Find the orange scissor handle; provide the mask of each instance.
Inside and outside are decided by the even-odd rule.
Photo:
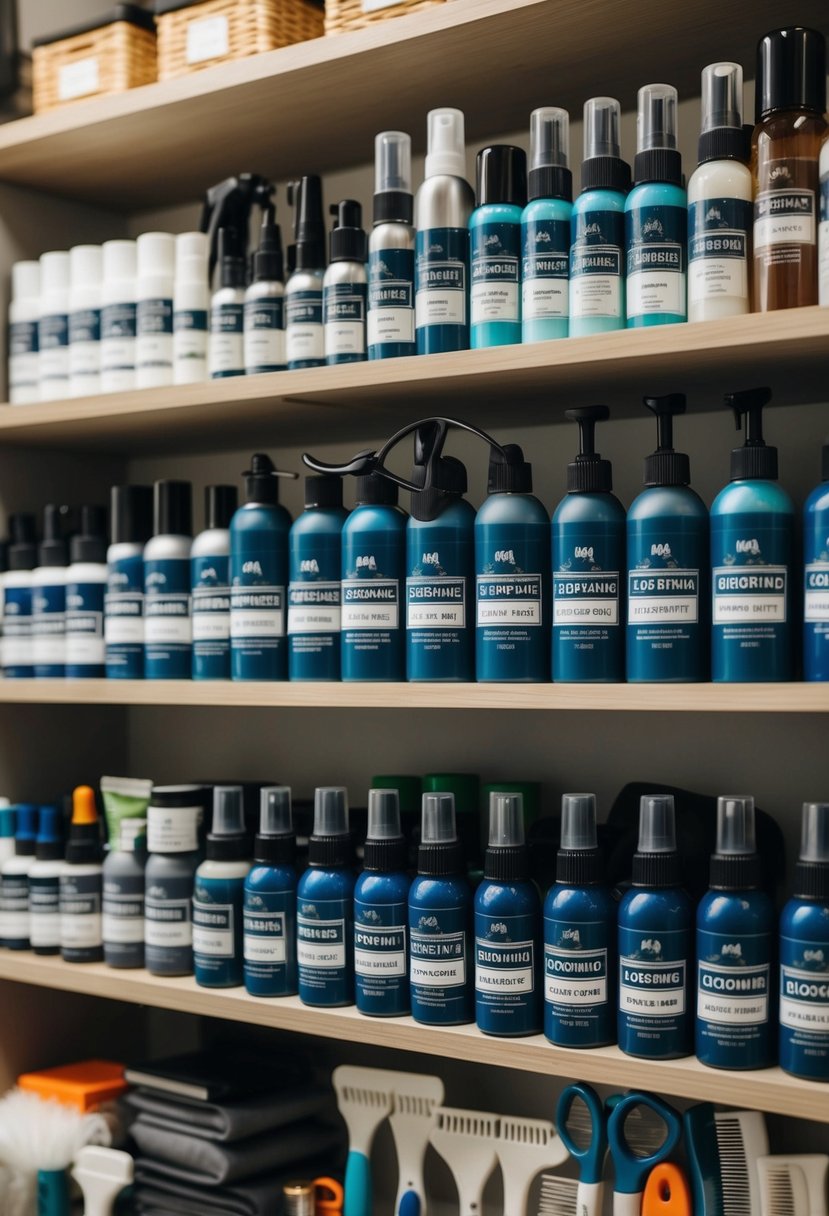
[[[344,1198],[343,1186],[335,1179],[328,1177],[319,1177],[314,1180],[313,1184],[316,1216],[342,1216],[342,1210]]]
[[[641,1212],[643,1216],[692,1216],[693,1212],[690,1188],[681,1167],[669,1162],[663,1162],[656,1165],[649,1175],[643,1196]]]

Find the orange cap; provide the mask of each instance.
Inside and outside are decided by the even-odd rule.
[[[73,792],[73,803],[72,824],[77,825],[97,823],[98,816],[94,790],[89,786],[83,785],[75,788]]]

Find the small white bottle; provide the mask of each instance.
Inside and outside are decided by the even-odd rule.
[[[70,395],[74,397],[97,395],[100,391],[101,353],[100,349],[103,263],[101,246],[80,245],[70,248],[69,335],[69,361]]]
[[[175,254],[175,238],[168,233],[150,232],[139,236],[137,242],[137,275],[136,292],[137,308],[136,331],[136,384],[138,388],[170,386],[173,382],[173,309]]]
[[[819,261],[819,303],[823,306],[829,306],[829,133],[824,138],[821,148],[819,160],[819,232],[818,239]]]
[[[280,228],[275,222],[275,207],[270,203],[264,210],[258,248],[253,259],[253,280],[245,293],[244,316],[244,361],[246,374],[257,374],[284,369],[286,365],[284,319],[283,259]]]
[[[135,362],[136,330],[136,242],[131,240],[112,240],[103,245],[103,280],[101,294],[101,392],[128,391],[135,388],[136,380]]]
[[[8,366],[9,400],[12,405],[22,405],[34,403],[40,400],[39,378],[38,327],[40,308],[40,267],[37,261],[19,261],[12,266],[12,296],[9,307],[9,355]]]
[[[206,234],[199,232],[189,232],[176,236],[176,263],[173,320],[174,384],[198,383],[207,379],[208,333],[208,320],[210,301],[208,274],[208,242]]]
[[[68,251],[50,251],[40,256],[40,313],[38,325],[39,372],[40,401],[64,399],[69,396],[69,348],[68,323],[70,272]]]
[[[218,234],[218,264],[219,286],[211,297],[210,320],[209,368],[210,379],[225,378],[245,374],[244,343],[244,309],[246,278],[245,259],[239,245],[239,236],[234,228],[220,228]]]
[[[80,530],[70,540],[70,563],[66,571],[66,611],[65,674],[67,679],[100,678],[105,676],[104,600],[108,580],[106,524],[106,510],[101,506],[83,505],[80,510]]]

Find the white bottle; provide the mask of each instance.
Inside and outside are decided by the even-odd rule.
[[[168,233],[150,232],[139,236],[137,242],[137,273],[136,294],[137,308],[136,331],[136,384],[138,388],[163,387],[173,384],[173,309],[175,254],[175,238]]]
[[[103,279],[101,297],[101,392],[128,391],[135,388],[136,380],[135,362],[136,332],[136,242],[129,240],[112,240],[103,245]]]
[[[70,539],[70,563],[66,571],[66,635],[65,668],[66,678],[101,678],[105,676],[104,602],[108,579],[106,525],[106,511],[100,506],[85,505],[81,507],[79,531]]]
[[[3,795],[0,799],[0,947],[4,942],[8,935],[6,931],[6,919],[2,904],[2,866],[15,855],[16,844],[15,837],[15,813],[8,798]]]
[[[275,208],[270,203],[264,210],[258,248],[253,259],[253,280],[245,293],[244,316],[244,361],[246,374],[257,374],[284,369],[286,365],[284,319],[283,261],[280,228],[275,222]]]
[[[190,232],[176,236],[176,264],[173,319],[174,384],[181,384],[202,382],[207,379],[209,291],[208,272],[208,243],[206,233]]]
[[[246,278],[245,258],[239,247],[239,237],[234,228],[220,228],[218,235],[218,263],[219,287],[211,297],[210,318],[209,372],[211,380],[245,374],[244,341],[244,309]]]
[[[35,861],[38,807],[29,803],[16,805],[15,854],[4,862],[0,874],[0,905],[2,909],[4,938],[3,943],[8,949],[29,949],[29,873]]]
[[[747,163],[749,148],[742,124],[743,70],[739,64],[715,63],[703,69],[701,95],[702,121],[699,145],[699,164],[688,184],[688,321],[697,321],[741,315],[750,312],[749,269],[751,264],[752,198],[752,179]]]
[[[35,849],[35,860],[29,872],[29,937],[31,948],[35,953],[45,955],[60,954],[60,914],[59,901],[60,879],[64,867],[62,829],[63,812],[61,805],[40,806],[38,821],[38,832]]]
[[[12,266],[12,296],[9,307],[9,353],[8,366],[9,400],[12,405],[21,405],[34,403],[40,400],[38,343],[38,324],[40,309],[40,267],[37,261],[19,261]]]
[[[818,250],[819,248],[819,303],[823,306],[829,306],[829,135],[823,139],[819,161],[819,188],[820,192]]]
[[[69,335],[69,358],[70,396],[75,397],[97,395],[100,391],[100,351],[102,264],[101,246],[81,245],[70,248]]]
[[[64,399],[69,396],[69,352],[68,321],[70,270],[68,252],[52,251],[42,254],[40,260],[40,314],[38,324],[39,372],[40,401]]]

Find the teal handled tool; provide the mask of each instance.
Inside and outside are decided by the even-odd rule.
[[[560,1095],[556,1112],[555,1121],[560,1137],[579,1166],[579,1180],[576,1203],[576,1216],[601,1216],[603,1208],[603,1170],[608,1147],[607,1128],[607,1118],[603,1102],[595,1090],[587,1084],[575,1083],[565,1088]],[[574,1104],[579,1099],[584,1105],[589,1123],[589,1132],[586,1144],[581,1135],[577,1135],[572,1110]]]

